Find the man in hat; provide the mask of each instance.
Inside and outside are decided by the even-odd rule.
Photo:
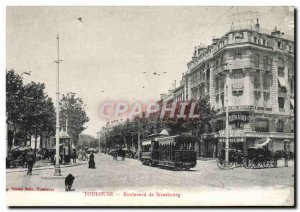
[[[32,171],[33,165],[35,161],[35,155],[33,151],[32,152],[32,148],[30,148],[26,156],[27,160],[28,170],[27,175],[32,175]]]

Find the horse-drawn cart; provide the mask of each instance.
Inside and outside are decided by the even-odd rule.
[[[233,149],[229,149],[228,152],[229,161],[228,162],[228,167],[234,167],[232,166],[239,167],[243,166],[245,158],[245,156],[242,152],[241,150]],[[217,166],[220,168],[224,168],[226,164],[225,161],[225,149],[222,149],[221,151],[217,162]]]
[[[247,154],[246,159],[244,163],[244,167],[247,168],[259,168],[276,167],[277,165],[276,161],[274,158],[274,156],[271,151],[264,147],[263,148],[257,147],[251,147],[247,149]]]

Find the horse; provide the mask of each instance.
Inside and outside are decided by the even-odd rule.
[[[284,166],[287,167],[288,167],[288,162],[290,159],[290,153],[288,151],[282,150],[278,150],[274,152],[274,158],[275,164],[277,167],[277,162],[278,160],[283,158],[284,160]]]
[[[55,154],[55,150],[51,149],[44,149],[42,152],[43,158],[46,159],[53,161],[51,160],[53,159]]]
[[[295,155],[293,154],[295,153],[290,151],[289,154],[289,160],[290,160],[294,161]]]
[[[117,150],[117,156],[122,157],[123,162],[125,159],[126,154],[125,150],[119,149],[121,150]]]

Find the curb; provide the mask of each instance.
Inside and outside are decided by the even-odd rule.
[[[89,162],[84,162],[86,163],[78,163],[70,165],[66,165],[60,166],[60,168],[64,168],[76,166],[87,164]],[[35,170],[41,170],[54,169],[54,166],[50,165],[52,166],[41,167],[35,168],[32,169]],[[28,171],[28,170],[24,168],[25,169],[11,170],[6,170],[6,173],[21,172],[23,172]]]
[[[205,163],[216,162],[216,159],[207,159],[209,160],[201,159],[197,159],[197,162],[201,163]]]

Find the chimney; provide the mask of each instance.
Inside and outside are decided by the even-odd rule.
[[[257,23],[255,25],[255,31],[259,32],[260,28],[260,26],[258,18],[256,19]]]
[[[176,89],[176,81],[175,79],[174,85],[174,89]]]
[[[217,43],[219,39],[220,38],[214,38],[212,39],[212,43],[213,45],[217,44]]]
[[[281,34],[280,29],[279,31],[275,25],[275,29],[271,32],[271,35],[276,37],[280,37]]]
[[[195,47],[194,54],[192,58],[194,62],[194,60],[198,57],[198,50],[196,45]]]

